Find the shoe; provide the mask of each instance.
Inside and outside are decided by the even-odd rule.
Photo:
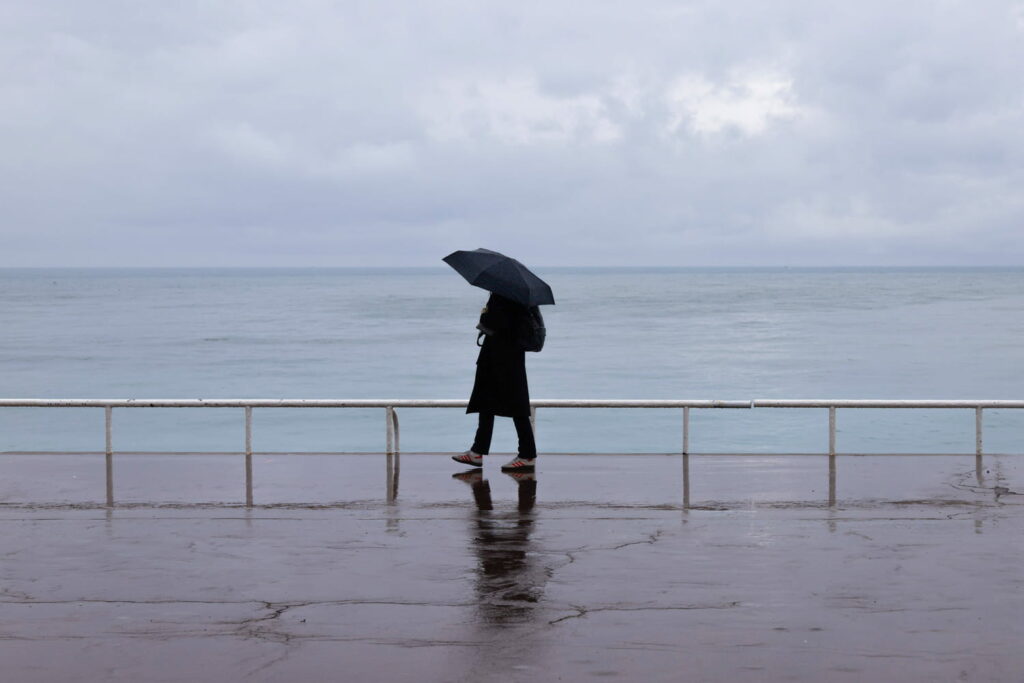
[[[451,457],[455,462],[476,467],[483,467],[483,456],[472,451],[471,449],[462,454]]]
[[[517,457],[500,467],[502,472],[532,472],[535,468],[535,458],[527,459]]]

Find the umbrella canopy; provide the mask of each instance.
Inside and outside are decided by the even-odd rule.
[[[527,306],[555,304],[550,286],[534,274],[522,264],[514,259],[494,251],[480,248],[471,251],[459,250],[442,259],[460,274],[471,284]]]

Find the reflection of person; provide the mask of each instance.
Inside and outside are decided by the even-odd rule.
[[[452,458],[459,463],[480,467],[483,463],[483,456],[489,453],[495,416],[512,417],[517,432],[519,443],[518,456],[501,467],[502,471],[531,471],[535,469],[536,449],[530,417],[530,403],[524,352],[516,335],[529,320],[526,306],[492,293],[482,312],[478,326],[484,339],[477,361],[475,381],[466,413],[479,413],[478,426],[472,447],[464,453]]]
[[[525,622],[530,617],[536,603],[540,600],[547,573],[544,567],[536,564],[531,558],[530,534],[534,521],[531,511],[536,498],[536,480],[533,473],[512,473],[518,484],[518,511],[513,518],[493,516],[487,512],[493,509],[489,483],[478,469],[453,476],[469,484],[472,488],[477,509],[475,534],[472,540],[479,562],[476,588],[482,621],[486,624],[502,626]]]

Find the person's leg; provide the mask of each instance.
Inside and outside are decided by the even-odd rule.
[[[491,443],[495,416],[492,414],[479,413],[479,417],[478,426],[473,444],[471,450],[475,453],[481,455],[488,455]]]
[[[517,432],[519,442],[518,457],[525,459],[534,459],[537,455],[535,440],[530,418],[525,416],[512,418]]]

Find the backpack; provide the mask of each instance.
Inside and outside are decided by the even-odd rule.
[[[540,352],[543,348],[546,336],[546,328],[539,307],[532,306],[527,309],[527,315],[523,316],[519,323],[516,336],[518,344],[527,352]]]

